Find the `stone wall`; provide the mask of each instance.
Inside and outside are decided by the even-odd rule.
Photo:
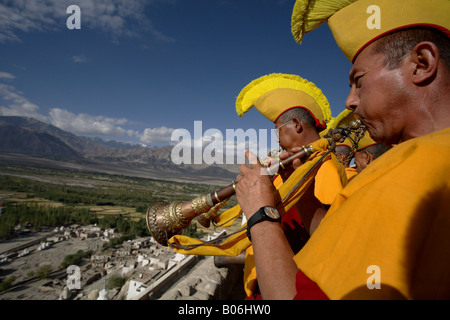
[[[240,300],[244,299],[243,282],[242,283],[243,265],[232,265],[228,267],[219,268],[214,265],[214,257],[205,257],[197,256],[197,261],[181,272],[169,282],[156,292],[152,292],[150,297],[148,294],[141,295],[141,299],[176,300]]]

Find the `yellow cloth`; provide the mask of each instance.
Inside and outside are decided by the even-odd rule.
[[[314,193],[316,198],[323,204],[328,205],[334,201],[337,195],[347,183],[347,179],[343,165],[339,163],[333,153],[330,160],[324,162],[318,171],[315,177]],[[246,252],[244,271],[244,289],[248,297],[252,296],[256,286],[257,278],[256,270],[253,253],[253,248],[251,245]],[[278,180],[277,186],[281,186]]]
[[[168,244],[171,247],[177,252],[184,254],[226,256],[237,256],[247,249],[251,243],[248,239],[246,233],[246,228],[240,232],[231,236],[219,245],[214,245],[208,244],[201,240],[181,235],[176,235],[169,239]],[[283,201],[280,205],[286,212],[293,206],[304,193],[313,181],[316,173],[320,166],[320,164],[309,173],[303,183],[295,189],[295,192],[290,192],[294,187],[314,166],[328,150],[329,144],[326,139],[321,139],[314,142],[312,145],[315,151],[306,162],[294,171],[286,182],[278,190]],[[239,204],[216,217],[215,222],[221,226],[230,226],[234,220],[242,214]],[[195,248],[182,248],[182,246],[190,246],[199,244],[204,244]],[[331,156],[329,155],[322,159],[324,161],[329,160]]]
[[[304,247],[294,258],[298,268],[319,286],[330,299],[351,298],[380,298],[384,299],[404,297],[410,299],[450,299],[450,209],[449,205],[450,193],[450,128],[434,133],[407,141],[396,146],[378,158],[368,167],[353,179],[342,191],[315,232]],[[371,266],[378,266],[382,289],[368,289],[367,282],[372,273],[366,270]]]
[[[345,168],[346,173],[347,177],[347,182],[351,182],[349,181],[352,180],[358,173],[356,168],[350,167],[349,168]]]
[[[252,245],[247,248],[245,255],[245,259],[243,279],[244,285],[244,290],[246,294],[246,297],[252,297],[256,287],[257,281],[257,276],[254,258],[253,246]]]
[[[281,186],[283,183],[282,177],[278,174],[274,177],[273,182],[273,183],[276,189],[278,190]]]
[[[445,0],[326,0],[297,0],[292,15],[292,33],[297,42],[301,42],[304,34],[313,30],[323,23],[327,21],[337,43],[349,60],[353,62],[358,53],[366,46],[380,37],[395,30],[412,26],[424,26],[436,28],[450,35],[450,1]]]
[[[327,205],[331,205],[334,201],[337,195],[347,183],[347,176],[344,168],[342,164],[337,160],[335,155],[333,153],[330,160],[323,163],[321,167],[318,171],[315,178],[315,184],[314,195],[322,204]]]

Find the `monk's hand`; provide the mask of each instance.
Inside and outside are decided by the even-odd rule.
[[[280,154],[280,160],[284,160],[298,152],[302,150],[302,147],[293,147],[295,148],[291,148],[290,151],[286,151]],[[290,170],[290,174],[291,173],[296,169],[303,164],[300,159],[295,159],[290,165],[286,167],[286,170]]]
[[[267,175],[266,170],[260,163],[256,155],[249,151],[245,151],[245,157],[250,161],[250,166],[244,165],[239,166],[240,173],[237,178],[236,191],[236,196],[240,206],[245,215],[247,220],[263,206],[271,206],[275,207],[278,202],[279,198],[278,192],[276,190],[269,175]]]

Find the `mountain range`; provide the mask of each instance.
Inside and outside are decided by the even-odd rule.
[[[33,118],[10,116],[0,116],[0,164],[11,164],[74,170],[78,171],[95,172],[158,179],[182,181],[189,181],[197,183],[218,184],[228,183],[238,175],[237,165],[210,165],[202,164],[196,165],[185,164],[177,165],[172,162],[171,157],[172,146],[153,146],[149,147],[115,141],[108,141],[98,138],[82,137],[62,130],[52,125],[37,120]]]

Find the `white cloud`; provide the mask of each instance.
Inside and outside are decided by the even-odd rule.
[[[120,126],[124,125],[128,121],[125,119],[117,119],[100,116],[94,116],[86,114],[75,114],[66,110],[58,108],[52,108],[49,113],[49,122],[60,129],[81,135],[100,135],[105,136],[120,137],[125,135],[128,132]]]
[[[220,164],[224,163],[231,164],[240,164],[249,163],[246,159],[244,151],[249,150],[255,154],[263,161],[270,150],[279,148],[279,144],[273,139],[275,135],[269,130],[263,129],[257,130],[249,129],[245,131],[241,129],[228,129],[222,132],[218,129],[208,129],[199,136],[198,132],[202,132],[200,122],[195,122],[194,126],[199,125],[193,130],[198,134],[193,136],[187,129],[174,129],[171,141],[174,146],[172,150],[171,157],[173,163],[177,164],[194,162],[198,164],[202,163],[211,164],[215,163]]]
[[[112,36],[116,41],[118,37],[138,37],[145,33],[149,33],[156,39],[162,41],[173,42],[174,39],[165,35],[154,27],[152,23],[143,13],[147,7],[157,1],[154,0],[49,0],[45,1],[33,0],[17,0],[11,1],[6,4],[0,2],[0,43],[5,42],[21,42],[19,32],[35,32],[60,31],[66,29],[66,20],[71,15],[66,13],[67,7],[71,5],[79,5],[81,12],[81,28],[87,28],[99,31]],[[174,0],[161,0],[158,2],[171,3]]]
[[[135,131],[130,129],[126,131],[127,134],[130,138],[135,136],[139,134]]]
[[[73,62],[78,63],[83,63],[87,61],[87,60],[84,55],[74,55],[72,58]]]
[[[168,143],[171,141],[171,137],[172,133],[175,129],[169,128],[162,126],[163,127],[155,128],[146,128],[142,134],[137,134],[138,137],[142,143],[147,144]]]
[[[275,142],[268,140],[260,140],[261,135],[268,135],[264,130],[255,131],[249,130],[231,129],[225,133],[215,129],[200,130],[202,136],[195,136],[185,129],[174,129],[163,126],[155,128],[147,128],[141,133],[126,127],[130,125],[128,120],[124,118],[113,118],[101,115],[93,115],[81,113],[76,113],[60,108],[52,108],[47,115],[43,115],[38,105],[29,101],[22,92],[18,90],[12,85],[0,83],[0,115],[7,116],[18,116],[31,117],[44,122],[49,123],[63,130],[79,135],[87,135],[122,138],[137,138],[141,142],[148,145],[157,144],[172,144],[182,148],[204,149],[238,157],[243,155],[244,150],[248,149],[264,158],[268,151],[273,148]],[[2,78],[10,79],[12,75],[8,74]],[[0,72],[0,79],[4,73]]]
[[[192,135],[190,131],[181,128],[173,131],[171,142],[179,149],[184,149],[188,150],[193,149],[203,150],[207,154],[214,152],[225,155],[234,160],[236,156],[243,163],[245,162],[244,151],[249,150],[258,155],[261,159],[265,158],[270,150],[280,147],[270,130],[262,129],[257,131],[252,129],[245,131],[241,129],[229,129],[224,132],[214,128],[208,129],[200,136]]]
[[[32,103],[26,98],[24,97],[23,93],[17,90],[14,86],[4,84],[0,84],[0,96],[5,102],[9,102],[7,106],[0,105],[0,115],[7,116],[19,116],[32,117],[42,121],[47,121],[46,117],[42,115],[38,112],[39,108],[38,106]]]
[[[15,76],[9,73],[5,72],[0,72],[0,78],[3,79],[11,79],[11,80],[16,78]]]
[[[172,133],[174,129],[168,128],[163,126],[158,128],[147,128],[141,133],[128,128],[123,127],[128,124],[128,120],[124,118],[113,118],[100,115],[93,115],[81,113],[77,114],[61,108],[52,108],[47,115],[43,115],[38,105],[31,102],[25,97],[24,93],[18,90],[12,85],[0,83],[0,116],[17,116],[30,117],[53,125],[63,130],[79,135],[88,135],[110,137],[122,138],[126,136],[129,138],[138,138],[142,143],[151,144],[170,143]],[[0,78],[13,79],[14,76],[0,71]]]
[[[135,135],[134,131],[124,129],[121,127],[127,123],[127,119],[118,119],[101,116],[94,116],[86,114],[76,114],[66,110],[58,108],[51,109],[48,116],[43,115],[39,110],[39,106],[29,101],[22,92],[18,91],[14,86],[0,83],[0,98],[6,105],[0,105],[0,115],[5,116],[16,116],[31,117],[44,122],[49,123],[63,130],[82,135],[96,135],[112,137],[121,137],[125,135],[131,136]]]

